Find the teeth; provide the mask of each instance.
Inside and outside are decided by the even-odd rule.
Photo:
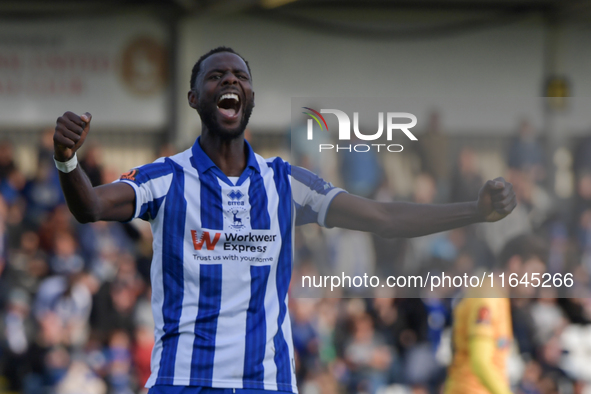
[[[230,99],[234,100],[239,101],[239,98],[237,94],[231,93],[227,93],[223,95],[222,95],[219,100],[218,102],[220,102],[225,99]]]

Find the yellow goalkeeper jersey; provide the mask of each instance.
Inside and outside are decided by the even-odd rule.
[[[453,361],[449,368],[444,394],[490,394],[478,377],[473,371],[471,365],[469,343],[471,338],[478,337],[489,339],[495,343],[492,359],[486,364],[495,369],[498,376],[506,380],[506,364],[513,338],[509,298],[464,298],[459,302],[454,311],[452,342],[453,350]]]

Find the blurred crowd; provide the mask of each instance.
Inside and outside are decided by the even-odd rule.
[[[485,143],[463,142],[461,137],[443,134],[440,115],[433,112],[428,128],[419,135],[416,145],[405,144],[405,155],[343,150],[333,156],[296,148],[292,160],[330,180],[334,179],[349,192],[381,201],[412,201],[418,203],[450,203],[476,200],[485,180],[500,176],[512,183],[518,199],[518,206],[511,215],[499,222],[474,225],[438,234],[412,239],[385,239],[368,234],[337,229],[324,230],[316,226],[299,227],[296,234],[296,264],[292,286],[292,308],[295,346],[299,356],[299,381],[303,393],[435,394],[441,392],[452,357],[451,331],[454,305],[465,295],[462,289],[447,287],[428,293],[420,293],[408,288],[379,288],[370,296],[353,287],[339,289],[302,287],[298,281],[303,275],[375,275],[383,279],[390,275],[424,275],[428,272],[452,275],[497,270],[501,251],[508,241],[529,233],[544,244],[544,270],[549,274],[574,274],[573,287],[534,289],[521,284],[511,291],[511,312],[514,338],[508,371],[514,392],[520,394],[591,394],[591,286],[589,281],[591,240],[591,138],[571,139],[566,147],[547,147],[541,134],[526,119],[516,125],[514,136],[488,138]],[[572,182],[554,179],[556,156],[567,162],[568,172],[559,174]]]
[[[128,224],[101,222],[83,225],[76,223],[65,205],[53,159],[53,132],[49,130],[42,134],[38,152],[36,173],[31,179],[26,178],[15,163],[13,146],[6,141],[0,144],[0,392],[45,393],[79,393],[82,386],[85,393],[139,393],[150,373],[150,356],[153,343],[153,321],[150,306],[149,270],[151,257],[151,234],[149,228]],[[80,163],[94,186],[113,181],[100,163],[100,147],[90,145]]]
[[[356,194],[384,201],[404,200],[425,203],[474,201],[492,166],[513,183],[520,204],[506,220],[491,225],[477,225],[421,238],[388,240],[370,235],[308,225],[298,228],[295,239],[295,274],[339,272],[384,276],[438,270],[452,273],[469,272],[477,266],[491,268],[504,244],[515,235],[530,233],[543,238],[547,246],[547,272],[575,273],[575,285],[564,294],[551,290],[530,297],[511,300],[515,342],[509,370],[516,394],[591,393],[591,284],[591,140],[578,141],[572,153],[573,195],[568,199],[554,197],[551,159],[538,133],[524,120],[513,138],[503,141],[503,152],[459,145],[457,154],[451,152],[452,139],[440,130],[440,119],[434,113],[429,128],[420,135],[418,143],[403,156],[353,152],[318,158],[294,149],[292,162],[305,166]],[[0,141],[0,392],[67,394],[71,393],[106,394],[141,393],[149,374],[150,353],[154,342],[150,298],[151,231],[145,222],[76,224],[66,207],[53,161],[52,131],[41,133],[35,175],[27,178],[16,163],[14,145]],[[353,293],[331,298],[323,294],[292,294],[290,304],[299,388],[302,394],[364,393],[403,394],[439,393],[451,358],[450,330],[454,302],[462,295],[448,288],[437,296],[408,298],[390,288],[375,298],[363,298]],[[94,186],[114,181],[113,172],[101,160],[101,146],[93,145],[84,150],[80,162]]]

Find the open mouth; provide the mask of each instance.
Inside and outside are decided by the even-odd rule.
[[[217,106],[219,111],[226,117],[232,118],[236,117],[240,109],[240,100],[238,95],[234,93],[226,93],[221,96],[218,101]]]

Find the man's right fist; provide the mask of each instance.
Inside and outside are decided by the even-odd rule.
[[[91,114],[87,112],[83,115],[79,116],[71,112],[67,112],[57,119],[53,141],[54,139],[54,153],[56,161],[65,162],[72,158],[83,143],[89,131],[90,123],[92,117]]]

